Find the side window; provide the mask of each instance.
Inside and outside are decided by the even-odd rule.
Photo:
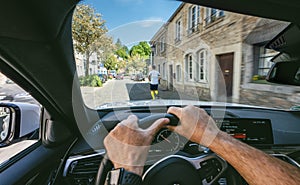
[[[0,98],[0,165],[8,161],[19,153],[35,143],[39,140],[39,135],[40,117],[41,107],[37,101],[28,93],[18,86],[18,85],[1,73],[0,74],[0,87],[1,91]]]

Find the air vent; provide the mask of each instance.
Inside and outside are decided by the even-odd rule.
[[[73,156],[68,159],[67,159],[63,174],[63,175],[68,183],[68,184],[77,185],[94,185],[95,183],[96,175],[98,171],[100,163],[103,158],[105,154],[105,150],[99,150],[95,153],[87,155],[81,155]]]
[[[79,160],[74,161],[69,165],[68,174],[71,175],[77,175],[92,174],[96,174],[98,170],[100,162],[101,162],[102,158],[102,156],[94,156],[94,157],[82,159],[77,159]]]

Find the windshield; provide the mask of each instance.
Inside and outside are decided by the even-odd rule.
[[[175,104],[210,104],[214,102],[223,102],[282,109],[296,109],[299,104],[299,87],[287,85],[281,85],[269,83],[265,79],[273,63],[272,59],[280,54],[279,52],[265,47],[270,41],[287,27],[290,23],[275,20],[243,15],[212,8],[174,1],[154,0],[150,1],[130,0],[96,1],[87,0],[78,5],[74,14],[72,27],[77,71],[83,96],[87,106],[96,109],[116,107]]]

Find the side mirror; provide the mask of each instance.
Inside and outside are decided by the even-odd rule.
[[[267,76],[266,80],[269,82],[280,84],[293,85],[300,86],[300,62],[298,61],[292,61],[290,62],[276,62],[272,67]]]
[[[8,103],[4,102],[0,102],[0,147],[3,147],[23,139],[32,137],[38,130],[40,123],[40,108],[38,105],[22,103],[16,103],[12,102]]]

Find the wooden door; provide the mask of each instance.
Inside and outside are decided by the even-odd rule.
[[[224,82],[222,78],[219,78],[218,83],[219,81],[218,87],[224,87],[223,86],[223,85],[219,83],[223,83],[225,82],[226,93],[227,97],[231,97],[232,96],[233,88],[233,61],[234,55],[233,53],[229,53],[229,54],[218,55],[217,58],[220,68],[221,72],[218,74],[223,76],[224,80]],[[220,96],[220,93],[224,93],[224,90],[219,88],[218,88],[218,92]]]

